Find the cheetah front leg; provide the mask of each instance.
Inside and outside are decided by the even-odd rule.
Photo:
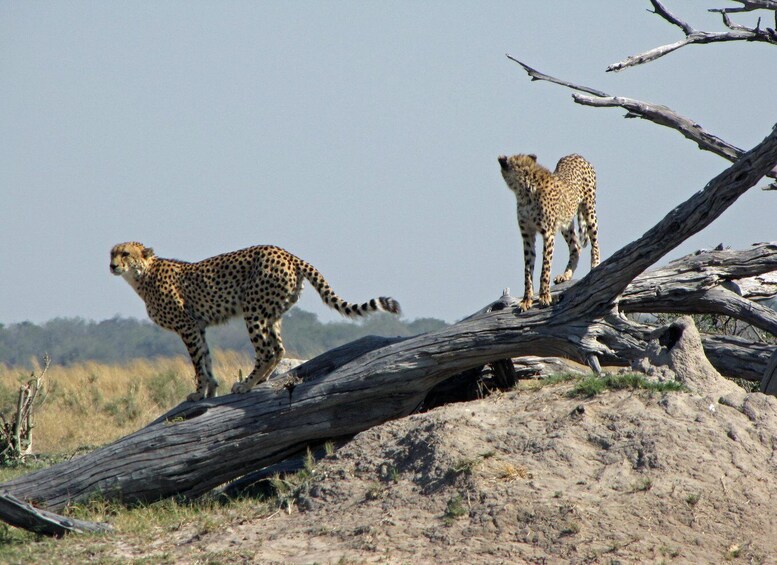
[[[520,311],[526,311],[531,308],[533,301],[533,273],[535,265],[535,248],[536,232],[520,225],[523,243],[525,286],[524,296],[519,305]]]
[[[282,358],[285,352],[281,337],[281,320],[267,321],[257,317],[246,316],[245,320],[250,339],[254,347],[256,356],[255,367],[245,380],[237,382],[232,386],[232,393],[247,393],[257,384],[267,380]]]
[[[542,233],[544,245],[540,285],[539,304],[542,306],[548,306],[551,304],[550,281],[551,264],[554,251],[555,233],[548,231]]]
[[[564,273],[554,278],[554,283],[557,284],[570,280],[578,264],[581,247],[578,241],[573,220],[569,225],[562,230],[562,234],[569,248],[569,259]]]
[[[211,359],[205,336],[204,330],[197,328],[190,328],[181,331],[180,336],[186,346],[194,367],[197,384],[196,391],[187,395],[187,400],[195,402],[200,400],[206,397],[210,398],[215,396],[218,383],[212,373]]]

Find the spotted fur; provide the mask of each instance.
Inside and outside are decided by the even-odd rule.
[[[510,157],[500,156],[499,161],[504,181],[517,198],[517,218],[523,241],[525,272],[525,292],[519,308],[524,311],[529,309],[533,302],[533,285],[532,278],[535,261],[535,240],[537,232],[542,236],[544,245],[539,298],[540,305],[545,306],[551,304],[550,283],[550,271],[556,232],[560,231],[569,247],[569,260],[564,273],[553,279],[556,284],[570,280],[578,263],[581,246],[591,242],[591,269],[599,265],[598,224],[595,210],[596,188],[596,174],[592,165],[578,154],[569,155],[560,159],[553,173],[538,163],[536,156],[519,154]],[[574,226],[574,217],[578,217],[579,241]]]
[[[267,380],[285,352],[281,337],[281,316],[298,300],[305,278],[311,283],[326,304],[347,317],[356,317],[377,311],[400,314],[399,304],[391,298],[380,297],[361,304],[350,303],[337,296],[319,271],[310,264],[279,247],[257,246],[220,255],[195,263],[157,257],[152,249],[136,241],[114,245],[110,255],[110,269],[113,274],[125,278],[143,300],[150,318],[159,325],[178,334],[186,346],[195,369],[197,389],[186,398],[191,401],[214,396],[218,384],[212,373],[211,360],[205,337],[205,327],[224,322],[233,317],[243,316],[256,356],[255,367],[245,380],[234,384],[232,393],[246,393],[256,384]]]

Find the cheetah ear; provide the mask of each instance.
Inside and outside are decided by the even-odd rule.
[[[142,256],[144,259],[148,259],[154,256],[155,254],[153,248],[148,247],[144,247],[143,251],[142,252]]]
[[[528,154],[527,156],[533,161],[536,163],[537,159],[537,156],[534,154]]]

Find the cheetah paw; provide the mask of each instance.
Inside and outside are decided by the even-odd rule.
[[[207,388],[207,392],[205,396],[208,398],[216,397],[217,390],[218,386],[219,386],[217,382],[213,382],[215,383],[209,383],[208,387]]]
[[[192,402],[197,402],[203,399],[204,398],[204,394],[200,391],[195,391],[197,392],[190,393],[187,397],[187,401]]]
[[[524,312],[528,310],[532,307],[533,301],[531,298],[525,298],[519,302],[519,308],[521,312]]]
[[[570,271],[565,271],[563,274],[559,275],[554,278],[554,284],[559,284],[567,281],[571,279],[572,277],[572,272]]]
[[[538,301],[539,301],[540,306],[544,307],[549,306],[551,305],[552,299],[550,292],[545,292],[547,293],[541,293]]]
[[[246,381],[236,382],[230,391],[234,394],[241,394],[249,392],[251,390],[251,386]]]

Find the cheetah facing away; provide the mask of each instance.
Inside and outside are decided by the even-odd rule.
[[[553,279],[556,284],[570,280],[578,263],[581,247],[591,241],[591,269],[599,265],[598,227],[595,209],[596,187],[596,174],[592,165],[578,154],[561,157],[553,173],[538,163],[536,156],[519,154],[510,157],[502,156],[498,158],[504,180],[517,199],[517,215],[519,227],[522,236],[525,268],[525,292],[519,307],[523,312],[531,308],[533,301],[533,285],[532,278],[535,262],[535,237],[539,231],[544,243],[539,298],[540,305],[547,306],[551,304],[550,283],[550,272],[556,232],[560,231],[569,247],[569,259],[564,273]],[[579,236],[575,233],[574,222],[575,215],[578,219]]]
[[[267,380],[285,352],[281,337],[281,316],[298,300],[305,278],[311,283],[326,304],[345,316],[354,317],[377,311],[400,314],[399,304],[391,298],[380,297],[361,304],[348,303],[336,295],[319,271],[311,265],[281,248],[272,246],[257,246],[220,255],[195,263],[157,257],[152,249],[137,242],[127,242],[113,246],[110,256],[110,269],[113,274],[124,278],[145,302],[149,317],[161,327],[176,332],[184,342],[194,366],[197,385],[196,391],[188,395],[187,400],[195,401],[214,396],[218,384],[212,373],[210,354],[205,338],[205,328],[242,315],[256,353],[255,367],[245,380],[233,384],[232,393],[246,393],[256,384]]]

